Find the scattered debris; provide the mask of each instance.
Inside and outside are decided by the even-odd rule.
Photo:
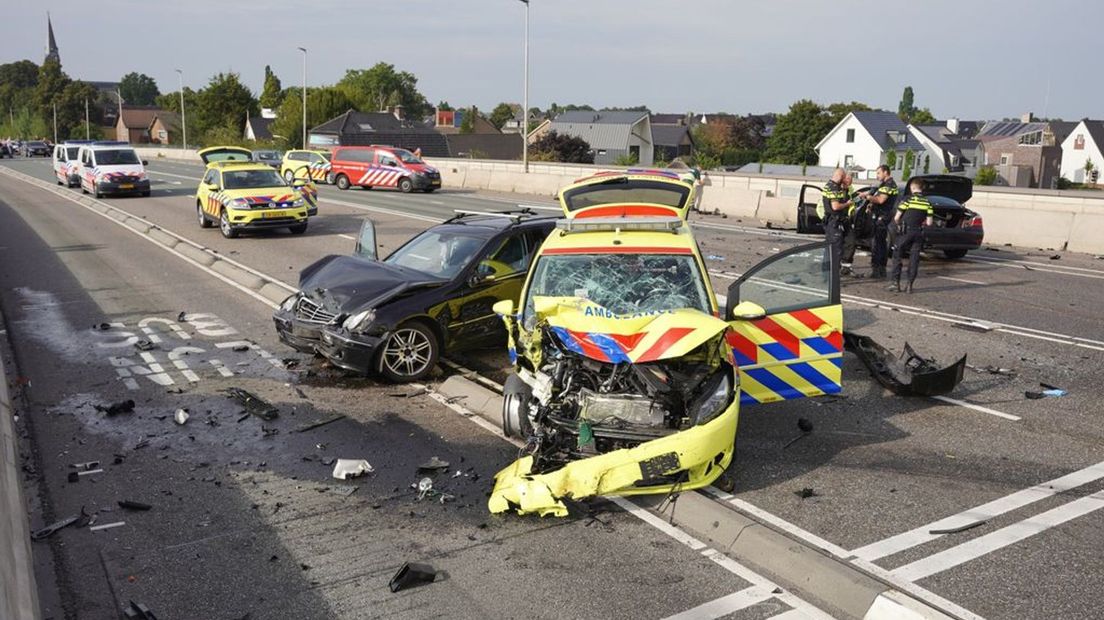
[[[795,492],[795,495],[802,499],[806,499],[819,496],[814,489],[807,487]]]
[[[119,507],[129,510],[142,511],[147,511],[152,509],[152,505],[140,502],[129,500],[119,500],[117,503]]]
[[[144,605],[130,600],[128,606],[123,608],[123,615],[128,620],[157,620],[156,616]]]
[[[279,434],[279,429],[274,427],[266,427],[262,425],[261,429],[263,437],[270,437]]]
[[[336,485],[338,486],[331,487],[334,492],[341,496],[348,497],[355,493],[359,487],[354,485]]]
[[[166,393],[173,394],[180,394],[184,392],[183,388],[182,388],[178,386],[174,386],[166,389]]]
[[[97,531],[119,527],[125,525],[125,522],[119,521],[100,525],[92,526],[88,528],[91,531]]]
[[[98,331],[106,331],[111,329],[110,323],[102,322],[104,323],[94,324],[92,328]]]
[[[247,412],[264,420],[268,421],[278,417],[279,413],[277,408],[253,394],[243,389],[234,387],[224,390],[230,397],[235,399],[244,406]]]
[[[306,394],[298,387],[293,387],[293,390],[300,399],[306,399],[308,398]]]
[[[70,464],[70,467],[79,471],[87,471],[100,468],[100,461],[90,461],[88,462],[80,463],[76,463]]]
[[[140,340],[134,343],[135,349],[139,351],[148,351],[153,350],[158,348],[156,344],[148,340]]]
[[[934,396],[951,392],[957,384],[962,381],[967,358],[964,354],[958,361],[944,368],[939,368],[933,360],[920,357],[906,341],[902,354],[896,358],[886,349],[869,337],[845,332],[844,337],[846,348],[856,354],[880,384],[898,395]]]
[[[1061,259],[1061,255],[1055,254],[1056,255],[1052,255],[1048,258],[1051,260],[1059,260]]]
[[[1065,391],[1057,386],[1046,383],[1040,382],[1039,386],[1046,390],[1050,390]]]
[[[421,472],[432,471],[447,470],[450,466],[449,462],[442,460],[438,456],[433,456],[430,460],[418,466],[418,471]]]
[[[389,397],[400,398],[410,398],[426,394],[430,392],[430,390],[427,386],[423,388],[409,393],[404,392],[390,393],[388,395]]]
[[[366,473],[370,473],[374,472],[373,467],[365,459],[337,459],[332,476],[337,479],[343,480],[360,476]]]
[[[1065,396],[1068,392],[1065,390],[1052,387],[1041,391],[1025,391],[1025,398],[1034,400],[1046,398],[1052,398]],[[1040,386],[1046,388],[1048,384],[1041,383]]]
[[[711,254],[707,256],[707,260],[714,261],[721,261],[725,260],[725,256],[720,255]]]
[[[300,360],[293,358],[283,358],[281,361],[285,368],[290,370],[295,368],[299,366]]]
[[[129,400],[119,401],[106,406],[98,405],[94,405],[94,408],[98,411],[103,413],[107,416],[113,416],[122,413],[128,413],[133,411],[136,403],[132,400],[128,399]]]
[[[801,433],[783,446],[784,450],[799,440],[812,432],[814,428],[812,422],[805,418],[798,418],[798,427]]]
[[[418,500],[423,499],[426,494],[433,490],[433,480],[427,477],[423,478],[418,482],[416,487],[419,492]]]
[[[987,523],[987,520],[980,520],[960,526],[951,528],[929,530],[929,534],[933,535],[952,534],[959,533],[978,527]]]
[[[389,583],[389,588],[392,593],[411,587],[415,587],[427,583],[431,583],[435,580],[437,572],[429,564],[415,563],[408,563],[403,565],[392,578]]]
[[[184,425],[190,417],[187,409],[183,408],[176,409],[174,416],[174,421],[179,425]]]
[[[957,322],[952,324],[952,327],[982,333],[986,333],[992,331],[998,327],[997,325],[985,321],[975,320],[976,321],[964,322]]]
[[[186,322],[186,313],[185,311],[181,311],[178,315],[176,320],[181,323]]]
[[[67,479],[69,483],[74,483],[79,481],[79,473],[77,472],[70,472]]]
[[[299,427],[291,432],[297,433],[301,433],[321,427],[342,419],[346,417],[344,414],[339,414],[332,417],[302,426]]]
[[[232,347],[232,351],[237,352],[245,352],[251,350],[249,345],[242,344]]]
[[[1015,376],[1016,372],[1014,369],[992,366],[979,367],[967,364],[966,367],[977,372],[982,372],[995,375],[1008,376]]]
[[[87,525],[91,518],[85,511],[83,505],[79,514],[53,523],[32,533],[30,538],[34,541],[42,540],[51,536],[60,530],[73,525],[80,527]]]

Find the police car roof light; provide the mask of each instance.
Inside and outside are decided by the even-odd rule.
[[[556,221],[556,227],[568,233],[579,232],[612,231],[645,231],[676,232],[686,223],[679,217],[617,217],[615,218],[605,218],[561,219]]]

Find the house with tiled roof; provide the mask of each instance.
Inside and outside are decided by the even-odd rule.
[[[1100,170],[1104,165],[1104,120],[1085,120],[1079,122],[1061,144],[1062,154],[1060,170],[1060,175],[1066,179],[1075,183],[1098,182],[1100,177]],[[1091,170],[1086,170],[1086,162],[1092,162]],[[1091,172],[1096,170],[1096,179],[1092,178]]]
[[[979,142],[982,165],[991,165],[997,170],[997,184],[1017,187],[1055,188],[1060,175],[1063,152],[1062,144],[1078,123],[1055,121],[1037,121],[1029,112],[1018,121],[994,121],[986,123],[975,137]]]
[[[881,111],[856,111],[849,113],[818,142],[814,149],[819,155],[819,165],[827,167],[843,167],[859,172],[861,176],[871,176],[879,165],[887,163],[888,159],[895,159],[895,170],[902,170],[909,150],[917,157],[912,169],[917,172],[922,169],[926,149],[909,130],[908,126],[893,112]],[[895,157],[888,158],[891,151]]]
[[[654,161],[654,143],[650,114],[646,111],[575,110],[562,113],[550,122],[547,129],[561,134],[581,138],[589,144],[595,155],[594,164],[612,164],[620,157],[634,155],[640,165],[652,165]]]
[[[149,130],[157,114],[164,114],[166,111],[156,106],[146,106],[125,105],[121,107],[121,113],[115,121],[115,140],[124,141],[134,144],[147,143],[151,141]]]

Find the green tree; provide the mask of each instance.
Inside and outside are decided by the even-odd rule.
[[[897,159],[897,155],[896,151],[890,151],[886,152],[886,159],[885,164],[893,171],[896,167]]]
[[[478,113],[476,108],[473,106],[463,112],[459,129],[459,134],[472,134],[475,130],[475,118]]]
[[[283,94],[281,82],[272,70],[270,66],[266,65],[264,69],[265,75],[263,87],[259,102],[260,107],[274,110],[279,107]]]
[[[189,129],[194,127],[195,135],[189,131],[190,135],[206,136],[208,132],[219,129],[232,129],[241,134],[244,124],[245,118],[255,114],[257,110],[257,103],[249,89],[241,82],[238,74],[231,72],[217,74],[210,79],[208,85],[198,93],[194,109],[188,111]],[[203,137],[201,143],[210,145],[210,141]]]
[[[120,80],[119,89],[124,103],[132,105],[153,105],[157,97],[161,94],[154,79],[147,75],[133,72],[127,74]]]
[[[496,128],[501,130],[503,126],[515,116],[514,108],[509,104],[504,102],[498,104],[492,111],[488,119]]]
[[[928,174],[930,165],[930,157],[927,153],[924,156],[922,169],[924,174]]]
[[[0,109],[7,118],[3,119],[9,121],[15,110],[23,108],[29,104],[38,80],[39,66],[28,60],[22,60],[12,63],[0,64]]]
[[[831,118],[833,126],[841,121],[848,113],[860,111],[870,111],[873,109],[865,104],[857,101],[853,101],[849,103],[840,102],[831,104],[827,107],[827,111]]]
[[[908,180],[911,176],[913,166],[915,162],[915,152],[910,148],[905,151],[904,165],[902,173],[902,180]]]
[[[421,119],[430,109],[428,101],[417,89],[417,79],[413,74],[403,71],[396,71],[394,65],[381,62],[366,70],[347,70],[345,75],[335,86],[344,91],[346,95],[353,103],[355,108],[364,111],[382,110],[389,106],[401,105],[408,117]]]
[[[995,184],[998,176],[995,168],[991,165],[985,165],[978,170],[974,180],[974,185],[985,186],[990,186]]]
[[[639,163],[639,159],[636,153],[632,152],[620,155],[613,161],[614,165],[621,166],[633,166]]]
[[[550,131],[529,146],[530,157],[535,161],[549,161],[571,163],[594,163],[594,154],[589,144],[581,138],[552,131]]]
[[[302,92],[299,87],[285,89],[282,102],[277,111],[277,117],[271,125],[271,131],[286,148],[302,148]],[[353,105],[344,91],[335,87],[308,88],[308,129],[327,121],[349,110]]]
[[[906,123],[910,121],[916,110],[914,103],[914,94],[912,86],[905,86],[902,97],[899,103],[898,112],[899,118]]]
[[[936,120],[934,116],[928,108],[923,108],[916,111],[911,117],[909,122],[914,125],[923,125],[936,124]]]
[[[447,101],[441,100],[436,107],[439,111],[453,111],[454,109]]]
[[[821,106],[810,100],[800,100],[791,105],[787,113],[778,116],[773,133],[767,140],[763,156],[770,162],[788,164],[806,164],[815,165],[819,159],[814,147],[835,124],[830,114]]]

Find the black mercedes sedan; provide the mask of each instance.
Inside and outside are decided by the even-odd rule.
[[[555,219],[524,210],[503,212],[458,212],[457,216],[420,233],[382,260],[375,259],[374,230],[369,222],[355,256],[329,255],[301,271],[298,291],[283,302],[272,317],[281,341],[300,352],[321,354],[337,367],[363,374],[377,373],[391,382],[417,381],[430,373],[443,352],[492,346],[505,340],[504,324],[491,308],[498,300],[518,298],[532,258],[554,226]]]

